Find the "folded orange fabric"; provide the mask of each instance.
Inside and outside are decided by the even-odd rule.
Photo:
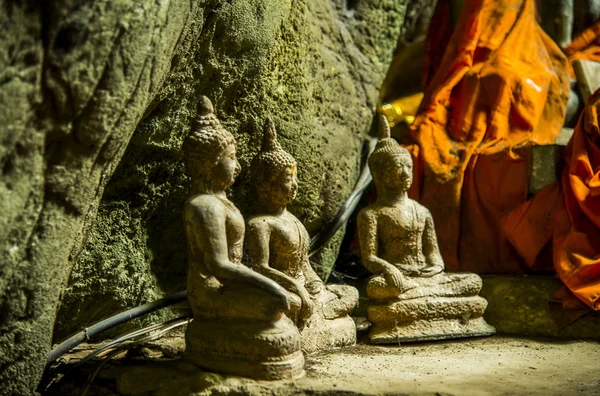
[[[584,109],[574,133],[565,153],[566,163],[561,179],[564,199],[557,208],[554,222],[553,247],[554,262],[557,273],[565,285],[582,301],[595,310],[600,310],[600,129],[599,125],[600,103],[600,94],[596,94]]]
[[[600,310],[600,129],[599,125],[600,103],[600,90],[584,109],[565,152],[565,163],[560,184],[556,183],[541,192],[532,199],[506,216],[502,221],[504,230],[528,265],[534,269],[536,259],[542,248],[547,242],[552,241],[553,261],[556,272],[565,285],[579,300],[595,310]],[[565,291],[560,291],[554,300],[562,302],[564,308],[574,307],[579,308]]]
[[[501,220],[502,227],[504,232],[524,260],[527,267],[534,271],[539,270],[538,257],[542,251],[552,239],[554,231],[554,220],[556,208],[562,198],[562,192],[558,183],[555,183],[537,194],[531,199],[514,210]]]
[[[541,192],[532,199],[506,216],[502,221],[503,228],[517,250],[531,268],[535,269],[535,263],[544,244],[551,241],[554,266],[558,275],[570,292],[561,289],[555,297],[555,301],[560,301],[565,309],[578,308],[573,299],[573,295],[587,306],[596,310],[600,309],[600,134],[598,115],[600,111],[600,90],[590,100],[581,115],[565,153],[565,164],[560,182]],[[582,33],[565,51],[569,56],[570,63],[577,59],[593,60],[600,61],[600,22],[597,23]]]
[[[560,132],[564,118],[569,86],[566,58],[557,46],[541,29],[536,21],[534,0],[466,0],[458,23],[451,37],[436,31],[437,26],[447,27],[449,14],[446,2],[438,2],[428,39],[425,75],[425,95],[411,132],[415,147],[411,147],[415,160],[415,182],[410,194],[431,210],[436,226],[441,251],[449,271],[467,270],[482,273],[522,273],[519,260],[508,240],[501,232],[500,219],[527,200],[528,172],[528,146],[553,143]]]

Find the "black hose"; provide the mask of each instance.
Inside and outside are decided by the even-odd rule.
[[[85,385],[81,396],[85,396],[87,395],[93,381],[105,365],[115,356],[122,352],[122,351],[130,348],[158,338],[167,332],[173,329],[189,322],[189,317],[185,316],[159,324],[152,325],[128,334],[122,337],[118,340],[113,341],[111,344],[95,350],[95,351],[85,357],[75,365],[76,367],[100,353],[108,349],[116,348],[107,355],[89,378]],[[130,339],[142,334],[157,330],[158,328],[157,334],[150,334],[130,344],[123,346],[122,344]]]
[[[128,321],[158,310],[178,303],[186,300],[187,294],[187,290],[185,290],[166,297],[125,311],[98,322],[74,335],[61,343],[50,352],[47,363],[50,363],[80,344],[88,340],[95,335],[123,323]]]
[[[363,193],[372,181],[372,176],[369,167],[365,164],[353,191],[338,212],[333,220],[320,232],[311,239],[309,256],[313,255],[319,251],[337,232],[349,219],[359,203]],[[377,143],[378,139],[371,137],[367,137],[367,157],[372,153]]]
[[[97,348],[76,363],[74,367],[78,367],[106,350],[114,348],[127,341],[138,336],[158,330],[161,330],[167,328],[174,324],[178,325],[189,321],[190,317],[186,315],[167,321],[163,323],[153,324],[137,330],[129,332],[108,343]]]

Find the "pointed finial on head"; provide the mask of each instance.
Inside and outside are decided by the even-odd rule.
[[[379,140],[384,139],[392,137],[391,136],[391,132],[390,128],[389,123],[386,116],[380,114],[379,119]]]
[[[214,113],[214,109],[210,100],[205,96],[200,96],[197,109],[198,113],[192,122],[191,130],[183,143],[184,156],[186,160],[186,173],[191,177],[197,177],[201,174],[207,175],[224,153],[228,146],[236,144],[233,135],[222,126],[219,120]]]
[[[200,99],[198,106],[198,111],[200,116],[204,116],[209,114],[214,113],[214,108],[212,103],[209,98],[203,95]]]
[[[270,117],[267,117],[265,124],[264,131],[262,146],[261,151],[265,152],[270,151],[280,150],[281,146],[277,140],[277,135],[274,124]]]

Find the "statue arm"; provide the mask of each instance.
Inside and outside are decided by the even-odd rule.
[[[378,248],[377,222],[375,217],[372,213],[362,210],[359,214],[357,220],[357,224],[362,263],[365,268],[376,275],[382,274],[388,271],[397,270],[395,266],[377,256]]]
[[[286,289],[301,296],[307,293],[303,286],[291,277],[280,271],[269,266],[269,259],[270,253],[269,249],[270,231],[268,227],[261,227],[260,225],[248,224],[246,235],[246,251],[249,257],[251,266],[254,270],[262,274],[281,285]]]
[[[423,252],[426,258],[427,263],[427,267],[421,271],[421,276],[432,276],[443,271],[445,266],[444,262],[439,249],[435,228],[432,216],[430,212],[427,212],[427,216],[424,229],[423,236],[422,235]]]
[[[303,265],[303,273],[305,277],[307,287],[311,294],[316,294],[323,290],[325,286],[323,281],[317,274],[310,263],[308,257],[305,257]]]
[[[200,208],[196,207],[186,210],[186,217],[193,216],[195,221],[185,222],[189,224],[196,224],[204,229],[201,234],[206,236],[204,241],[205,263],[209,271],[218,279],[242,282],[264,290],[270,294],[278,297],[281,301],[281,307],[286,310],[290,308],[289,293],[277,283],[241,264],[232,263],[229,258],[225,222],[225,217],[218,205],[213,205],[215,204]],[[194,232],[194,238],[198,239],[201,237]]]
[[[300,313],[302,320],[299,325],[303,328],[305,325],[304,321],[312,315],[314,308],[310,295],[304,286],[291,277],[280,271],[269,266],[269,251],[270,231],[268,227],[253,224],[249,224],[247,232],[247,251],[253,268],[267,277],[281,285],[286,289],[298,295],[302,302]]]

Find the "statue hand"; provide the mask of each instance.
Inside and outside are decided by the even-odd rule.
[[[303,297],[302,300],[302,305],[300,311],[300,321],[299,326],[300,328],[304,328],[307,324],[308,320],[312,315],[314,310],[314,304],[310,298],[309,297],[306,301]]]
[[[285,311],[287,311],[292,308],[291,298],[292,298],[289,292],[286,290],[282,288],[277,288],[274,294],[277,298],[278,296],[279,308]]]
[[[305,285],[308,292],[312,295],[318,294],[320,292],[324,289],[324,285],[323,282],[319,281],[313,281]]]
[[[443,268],[439,266],[430,266],[426,267],[420,271],[419,276],[424,277],[431,277],[440,273],[443,271]]]
[[[285,311],[289,311],[292,306],[292,296],[287,292],[280,294],[279,296],[281,303],[281,308]]]
[[[383,275],[387,283],[392,286],[398,289],[401,294],[411,289],[418,287],[418,283],[413,280],[409,278],[405,278],[401,271],[395,267],[391,267],[384,271]]]
[[[398,269],[394,267],[390,267],[389,269],[384,270],[383,275],[386,280],[388,284],[396,288],[401,292],[403,291],[404,287],[404,278],[402,274]]]
[[[279,290],[269,290],[271,297],[267,299],[264,303],[263,307],[265,315],[270,316],[278,312],[282,312],[287,313],[292,307],[292,298],[291,294],[284,289]]]
[[[304,310],[311,311],[307,313],[307,317],[311,315],[313,310],[314,306],[311,296],[307,290],[303,287],[302,286],[299,290],[299,295],[301,299],[302,306],[302,310]]]

